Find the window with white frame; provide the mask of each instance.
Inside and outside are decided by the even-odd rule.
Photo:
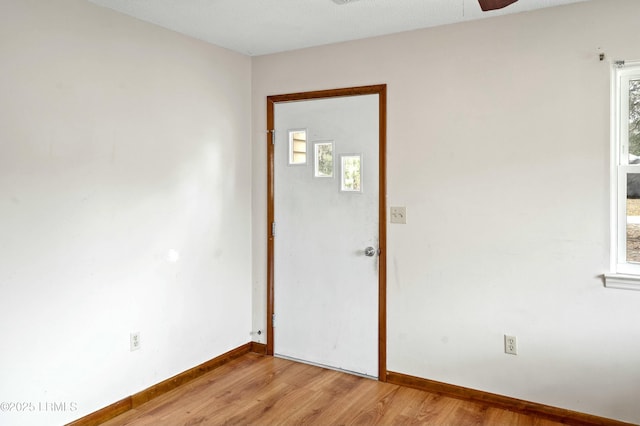
[[[626,64],[618,61],[614,67],[612,74],[612,91],[611,114],[612,118],[611,153],[611,185],[612,189],[611,206],[611,273],[604,276],[607,287],[630,288],[640,290],[640,63]]]

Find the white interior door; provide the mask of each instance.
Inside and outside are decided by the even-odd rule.
[[[378,94],[281,103],[275,104],[274,197],[275,236],[274,241],[274,354],[373,377],[378,376],[378,257],[379,159]],[[306,142],[289,142],[301,136],[304,131]]]

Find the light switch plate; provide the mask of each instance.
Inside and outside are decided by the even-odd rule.
[[[406,224],[406,207],[390,207],[390,222],[393,223],[402,224]]]

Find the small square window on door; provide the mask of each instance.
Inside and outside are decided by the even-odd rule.
[[[305,165],[307,162],[307,133],[306,129],[298,129],[294,130],[290,130],[288,139],[289,141],[289,165]]]
[[[320,178],[333,177],[334,164],[333,155],[333,141],[325,141],[323,142],[318,142],[314,143],[314,176]]]
[[[341,191],[348,192],[362,192],[362,184],[361,180],[362,172],[362,154],[349,154],[347,155],[341,155]]]

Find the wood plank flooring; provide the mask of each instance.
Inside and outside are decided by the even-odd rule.
[[[417,390],[277,358],[249,353],[176,389],[106,422],[102,426],[201,425],[432,425],[475,425],[552,426],[560,423]]]

